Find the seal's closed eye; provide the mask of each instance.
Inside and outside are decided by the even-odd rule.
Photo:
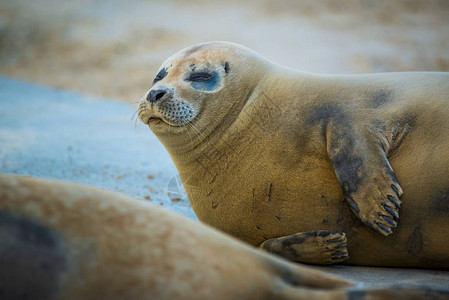
[[[207,81],[213,78],[213,77],[210,73],[204,72],[197,72],[190,74],[190,75],[187,80],[190,81]]]
[[[189,75],[188,76],[188,77],[184,80],[190,82],[191,86],[195,89],[208,92],[214,91],[219,85],[220,81],[220,77],[218,73],[214,71],[210,72],[206,72],[202,71],[204,72],[194,72]]]

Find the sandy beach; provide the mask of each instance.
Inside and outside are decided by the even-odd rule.
[[[168,56],[185,47],[195,43],[214,40],[223,40],[235,42],[248,46],[275,62],[305,71],[321,73],[352,73],[406,71],[449,71],[449,2],[434,0],[427,1],[409,0],[387,1],[354,0],[334,1],[253,0],[245,1],[172,1],[138,0],[123,1],[113,0],[77,0],[67,1],[45,0],[36,1],[24,0],[5,0],[0,3],[0,74],[55,87],[74,90],[89,94],[132,102],[137,102],[150,85],[160,65]]]

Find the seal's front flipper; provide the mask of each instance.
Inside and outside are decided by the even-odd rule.
[[[310,231],[277,238],[269,239],[260,245],[261,248],[267,251],[296,262],[315,264],[332,264],[339,263],[349,258],[348,253],[345,234],[338,231]]]
[[[387,158],[388,142],[380,133],[368,130],[362,133],[351,127],[347,128],[336,122],[330,122],[327,127],[326,134],[328,156],[347,201],[353,211],[363,223],[380,233],[386,236],[390,235],[396,227],[401,203],[400,198],[402,190],[395,176],[392,168]]]

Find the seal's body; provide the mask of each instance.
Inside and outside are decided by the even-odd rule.
[[[352,293],[373,294],[373,299],[388,299],[399,296],[406,300],[410,296],[418,297],[427,291],[423,289],[399,290],[378,289],[370,291],[342,290],[353,287],[352,283],[284,260],[246,245],[213,229],[148,203],[95,188],[68,183],[0,174],[0,287],[2,299],[93,299],[97,300],[130,299],[187,299],[351,299]],[[443,299],[444,293],[434,293]]]
[[[200,220],[250,243],[298,261],[307,261],[307,255],[291,248],[296,242],[287,236],[297,237],[296,233],[317,230],[338,230],[346,233],[351,257],[347,263],[366,265],[449,268],[449,73],[400,73],[361,75],[319,75],[300,72],[273,64],[250,50],[234,44],[217,42],[198,45],[185,49],[167,60],[147,96],[140,104],[139,116],[153,131],[167,148],[179,171],[194,210]],[[339,259],[347,259],[344,248]]]

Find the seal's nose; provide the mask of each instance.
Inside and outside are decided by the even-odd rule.
[[[166,91],[164,90],[151,90],[148,94],[146,99],[151,103],[155,103],[159,101],[166,93]]]

